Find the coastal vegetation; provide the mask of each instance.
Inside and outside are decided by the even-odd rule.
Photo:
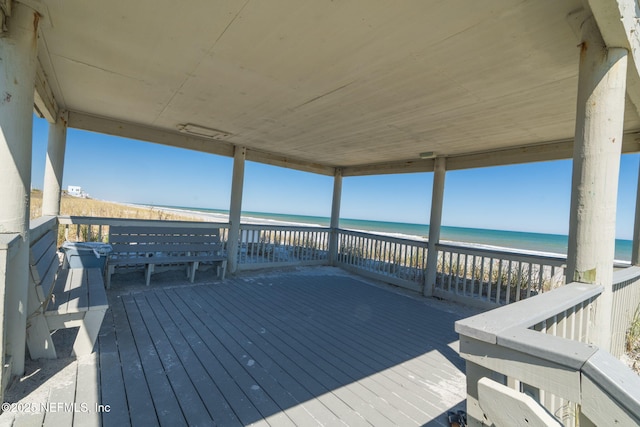
[[[636,310],[635,314],[630,327],[627,333],[627,347],[626,349],[627,353],[627,357],[629,358],[631,367],[638,373],[640,373],[640,305]]]
[[[73,197],[63,192],[61,200],[60,214],[66,216],[81,216],[115,218],[145,219],[152,220],[171,220],[196,221],[200,219],[192,216],[175,214],[155,207],[136,206],[85,198]],[[105,233],[98,233],[92,230],[88,225],[68,228],[61,226],[58,233],[58,244],[66,240],[93,241],[102,239]],[[42,214],[42,191],[34,188],[31,192],[30,219],[39,218]]]

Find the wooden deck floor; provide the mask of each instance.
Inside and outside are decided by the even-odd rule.
[[[65,366],[75,384],[75,393],[67,387],[49,394],[49,402],[70,400],[90,408],[89,413],[76,409],[65,418],[67,425],[144,426],[215,425],[271,425],[275,426],[338,425],[438,425],[447,426],[446,413],[452,409],[462,409],[465,388],[463,363],[455,351],[457,337],[453,329],[453,322],[462,316],[451,310],[441,310],[438,303],[404,296],[367,284],[352,275],[322,271],[321,275],[302,272],[247,276],[209,284],[154,288],[132,292],[111,292],[109,310],[99,337],[97,355]],[[30,420],[35,424],[52,422],[63,413],[46,412],[42,418],[15,417],[16,426]],[[109,407],[109,411],[98,414],[92,411],[96,402]]]

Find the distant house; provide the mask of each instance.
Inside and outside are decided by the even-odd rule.
[[[88,194],[82,190],[83,189],[79,186],[68,186],[67,191],[68,195],[76,197],[87,198]]]

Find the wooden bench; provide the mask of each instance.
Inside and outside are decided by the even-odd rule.
[[[74,269],[62,268],[57,249],[56,235],[50,230],[30,245],[30,276],[28,294],[27,344],[32,359],[57,357],[51,334],[54,330],[67,328],[80,327],[73,346],[73,354],[79,356],[92,353],[108,304],[102,273],[99,268],[82,268]]]
[[[144,266],[146,285],[150,284],[151,275],[155,272],[157,266],[187,265],[187,276],[192,284],[200,263],[209,262],[219,262],[217,269],[217,276],[224,279],[227,261],[220,238],[220,230],[216,228],[176,227],[154,226],[110,226],[109,235],[109,242],[112,246],[113,250],[107,260],[106,283],[110,289],[111,276],[115,271],[115,267],[127,267]]]

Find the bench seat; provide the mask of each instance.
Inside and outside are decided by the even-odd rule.
[[[140,266],[144,267],[146,285],[150,285],[150,279],[157,266],[186,265],[187,269],[187,276],[192,283],[195,278],[195,274],[201,263],[218,263],[217,276],[224,279],[227,261],[220,238],[220,229],[214,228],[150,226],[111,226],[109,232],[109,241],[112,246],[113,250],[107,260],[107,268],[105,276],[106,286],[110,289],[111,277],[117,267],[131,267]]]
[[[30,246],[30,278],[28,302],[27,343],[31,358],[56,358],[57,354],[51,336],[51,332],[60,329],[78,327],[79,329],[73,347],[73,354],[78,356],[92,353],[103,318],[108,307],[108,302],[101,270],[97,268],[84,268],[72,269],[62,268],[56,246],[56,239],[52,230]]]

